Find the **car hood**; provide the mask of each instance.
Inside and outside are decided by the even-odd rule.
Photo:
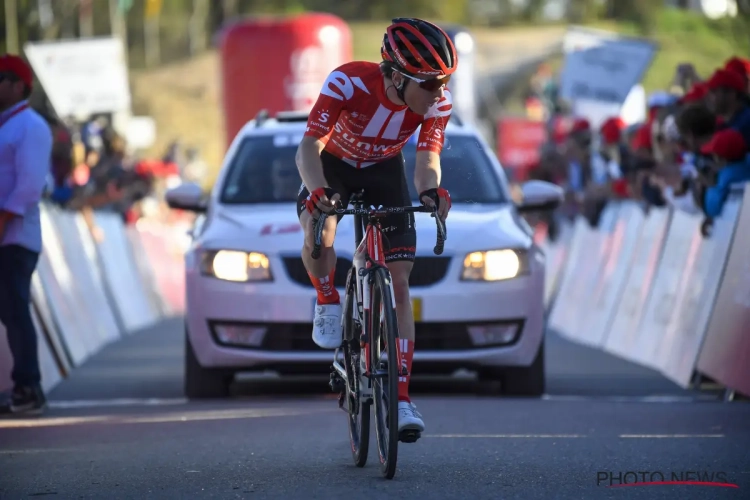
[[[296,213],[294,204],[271,204],[236,207],[218,206],[197,242],[199,246],[216,249],[223,248],[281,254],[298,254],[302,247],[303,235]],[[528,248],[532,243],[531,232],[527,225],[515,214],[510,205],[457,204],[452,207],[447,222],[447,235],[444,254],[449,255],[470,251],[503,248]],[[430,255],[436,239],[436,226],[429,214],[417,213],[415,222],[418,236],[417,252],[422,255]],[[350,256],[354,249],[354,236],[353,217],[347,215],[339,224],[335,246],[338,254]]]

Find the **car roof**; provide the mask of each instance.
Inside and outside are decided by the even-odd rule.
[[[279,112],[272,116],[265,110],[261,110],[254,119],[248,121],[238,133],[236,138],[239,139],[249,136],[266,135],[273,135],[279,132],[304,132],[306,127],[309,114],[308,112]],[[455,136],[460,135],[464,135],[471,136],[477,133],[474,129],[465,124],[455,113],[451,118],[446,128],[446,134]]]

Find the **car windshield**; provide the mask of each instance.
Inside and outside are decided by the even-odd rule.
[[[230,165],[220,196],[221,204],[250,204],[292,202],[296,199],[302,183],[295,162],[296,149],[301,136],[278,134],[273,136],[257,136],[244,139]],[[449,135],[441,155],[442,179],[441,185],[450,192],[453,203],[507,203],[506,194],[492,163],[478,141],[472,137]],[[418,199],[413,182],[416,151],[416,145],[411,141],[403,149],[406,165],[406,173],[412,200]]]

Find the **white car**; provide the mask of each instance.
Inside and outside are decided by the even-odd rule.
[[[295,162],[295,152],[306,126],[307,114],[282,113],[273,117],[261,116],[247,123],[232,142],[215,185],[207,200],[195,184],[182,184],[167,193],[169,206],[201,213],[192,232],[192,244],[186,255],[186,395],[191,398],[227,396],[232,377],[237,371],[272,370],[280,374],[328,373],[334,352],[317,347],[311,339],[313,311],[316,295],[300,258],[303,236],[294,207],[301,183]],[[519,215],[520,211],[551,208],[562,200],[562,190],[554,185],[537,181],[523,185],[524,206],[513,204],[506,178],[498,160],[476,130],[453,118],[446,129],[446,145],[441,155],[443,184],[451,193],[453,204],[447,223],[447,239],[442,256],[433,255],[436,227],[429,214],[415,214],[418,237],[417,255],[410,281],[416,325],[415,374],[449,374],[461,368],[476,371],[481,379],[500,379],[505,394],[538,396],[544,392],[544,310],[545,256],[533,242],[531,229]],[[342,295],[355,246],[352,216],[340,222],[335,245],[337,254],[336,285]],[[408,181],[412,184],[416,145],[412,141],[404,148]]]

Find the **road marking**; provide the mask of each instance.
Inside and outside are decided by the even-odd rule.
[[[589,402],[593,401],[616,402],[649,403],[674,403],[687,402],[710,401],[722,401],[716,396],[705,395],[695,396],[661,395],[643,396],[588,396],[566,395],[549,395],[545,394],[540,399],[550,401],[566,401]]]
[[[67,453],[72,452],[90,452],[90,449],[83,447],[78,448],[57,448],[35,449],[20,449],[0,450],[0,455],[32,454],[46,453],[59,452],[63,452]]]
[[[623,438],[646,439],[656,439],[689,438],[723,438],[726,436],[722,434],[622,434],[618,437]]]
[[[492,439],[558,439],[569,439],[586,438],[590,436],[579,434],[436,434],[434,435],[425,435],[422,437],[435,438],[455,438],[462,439],[469,438]],[[625,439],[673,439],[696,438],[723,438],[727,436],[720,434],[621,434],[617,437]],[[607,436],[597,436],[601,438]]]
[[[572,434],[439,434],[435,435],[425,435],[422,437],[439,438],[482,438],[493,439],[510,438],[508,439],[517,438],[561,438],[565,439],[570,438],[583,438],[587,437],[586,435]]]
[[[341,411],[336,409],[313,409],[305,410],[299,409],[265,408],[263,409],[235,409],[196,411],[187,411],[179,413],[173,413],[149,415],[105,415],[70,417],[56,417],[28,419],[15,418],[8,420],[0,420],[0,429],[9,428],[26,428],[89,424],[125,424],[148,423],[168,423],[202,421],[276,417],[299,416],[321,413],[331,413]]]
[[[149,406],[165,406],[185,404],[189,401],[185,398],[114,398],[116,399],[93,400],[48,401],[49,408],[64,409],[84,408],[107,407]]]

